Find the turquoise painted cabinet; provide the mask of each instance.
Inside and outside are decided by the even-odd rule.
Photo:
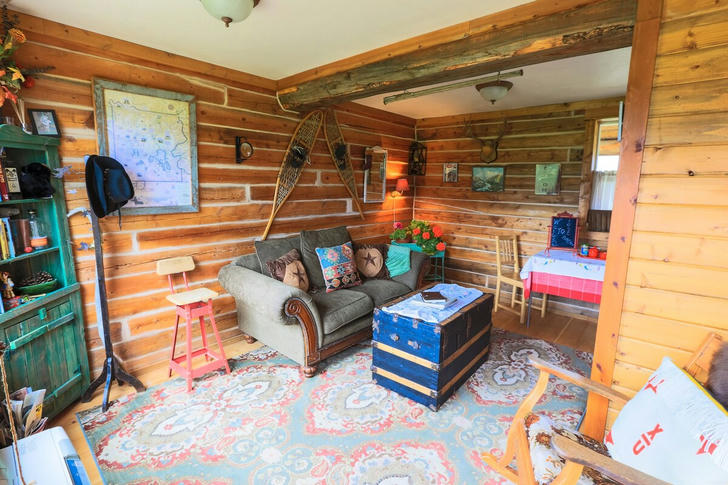
[[[44,223],[49,240],[47,247],[0,261],[0,272],[7,272],[16,284],[30,274],[46,270],[60,282],[57,288],[29,302],[5,311],[0,316],[0,338],[9,346],[5,356],[8,375],[8,386],[11,392],[23,386],[30,386],[34,389],[45,388],[44,415],[53,417],[78,398],[89,384],[89,365],[85,341],[80,288],[75,275],[62,181],[54,177],[50,177],[55,191],[51,199],[23,199],[0,201],[0,208],[13,208],[19,210],[21,217],[27,217],[30,210],[35,210],[39,219]],[[46,164],[52,169],[59,167],[58,138],[28,135],[13,125],[0,125],[0,147],[4,147],[8,159],[20,166],[33,162]]]

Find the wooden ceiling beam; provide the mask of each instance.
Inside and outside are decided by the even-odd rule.
[[[416,42],[406,41],[283,79],[278,82],[278,96],[283,107],[300,111],[390,92],[457,80],[550,61],[631,46],[637,0],[538,0],[534,2],[419,37]]]

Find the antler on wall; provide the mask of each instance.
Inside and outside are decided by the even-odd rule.
[[[474,134],[472,121],[465,122],[465,131],[466,135],[480,142],[481,144],[480,154],[479,154],[481,162],[486,163],[490,163],[496,160],[498,155],[497,153],[498,145],[503,136],[511,130],[512,126],[508,124],[507,119],[504,119],[502,130],[496,139],[484,139],[479,137]]]

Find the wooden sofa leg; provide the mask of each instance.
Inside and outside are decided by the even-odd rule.
[[[303,366],[302,369],[305,377],[307,378],[311,378],[316,374],[317,370],[317,366],[313,365],[314,366]]]
[[[258,340],[250,335],[244,334],[243,337],[246,343],[251,344],[255,343]]]

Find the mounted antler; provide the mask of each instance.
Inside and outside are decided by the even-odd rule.
[[[465,123],[465,131],[466,135],[480,142],[481,143],[480,158],[481,162],[486,163],[490,163],[496,160],[498,155],[497,152],[498,144],[503,136],[510,131],[510,127],[507,122],[507,120],[504,120],[504,125],[502,131],[495,140],[491,139],[483,139],[475,135],[473,131],[472,120]]]

